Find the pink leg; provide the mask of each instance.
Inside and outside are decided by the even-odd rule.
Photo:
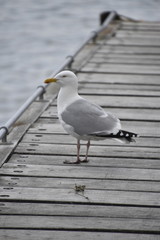
[[[64,163],[67,164],[80,164],[81,160],[80,159],[80,140],[77,140],[77,160],[75,161],[69,161],[65,160]]]
[[[90,161],[86,158],[88,158],[88,154],[90,145],[90,140],[88,140],[87,144],[87,148],[86,152],[85,159],[80,162],[87,162]]]
[[[80,163],[81,162],[80,157],[80,140],[77,140],[77,159],[76,163]]]

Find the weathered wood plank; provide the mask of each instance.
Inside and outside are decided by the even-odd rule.
[[[159,21],[153,21],[155,22],[151,21],[142,21],[144,20],[140,21],[136,21],[129,19],[131,20],[125,21],[125,20],[120,23],[121,24],[121,28],[126,27],[134,28],[137,27],[142,28],[140,27],[144,28],[142,27],[151,28],[152,28],[152,31],[155,27],[155,29],[160,30]]]
[[[101,53],[96,53],[93,58],[90,59],[90,62],[103,62],[110,63],[123,64],[121,63],[128,65],[126,64],[131,64],[148,65],[155,65],[159,66],[160,64],[160,56],[158,55],[149,55],[148,54],[147,59],[145,55],[133,55],[133,56],[122,54],[117,54],[111,53],[107,54],[100,52]]]
[[[70,166],[63,164],[65,165],[54,166],[56,165],[44,165],[36,166],[38,165],[18,164],[5,164],[3,168],[3,169],[0,170],[0,173],[5,176],[6,175],[15,176],[13,175],[26,176],[32,176],[38,177],[36,176],[49,177],[77,178],[84,179],[82,178],[95,179],[111,179],[134,180],[139,180],[156,181],[160,181],[160,170],[158,169],[144,169],[132,168],[102,167],[104,166],[95,168],[96,167],[92,166],[87,167],[87,165],[80,166],[76,166],[72,165]]]
[[[131,96],[105,96],[99,95],[96,97],[93,95],[85,95],[81,94],[81,96],[90,101],[103,107],[110,109],[116,108],[120,108],[121,111],[123,111],[123,108],[127,108],[128,110],[130,107],[130,111],[132,111],[132,108],[141,109],[157,109],[159,110],[160,106],[160,97],[149,97]],[[56,107],[54,113],[53,111],[53,115],[54,117],[57,112]],[[52,106],[56,106],[55,102]],[[142,114],[143,114],[143,110],[142,110]],[[52,111],[51,112],[52,114]]]
[[[143,46],[136,47],[138,46],[131,46],[123,45],[125,46],[117,45],[105,44],[107,45],[104,45],[100,48],[99,48],[97,52],[102,52],[107,54],[108,53],[116,53],[129,54],[133,55],[135,54],[140,55],[142,54],[151,55],[149,54],[154,55],[152,54],[156,55],[159,55],[160,51],[160,48],[158,47],[150,46],[152,47],[146,46],[141,47]]]
[[[160,150],[159,148],[155,148],[154,146],[150,148],[148,147],[137,147],[133,145],[131,146],[117,146],[112,146],[108,145],[110,146],[91,146],[90,153],[90,157],[94,156],[101,157],[121,157],[138,158],[149,159],[147,158],[154,159],[159,159]],[[22,143],[15,149],[15,153],[26,154],[37,154],[60,155],[75,156],[77,151],[75,146],[71,145],[50,144],[36,143]],[[85,151],[86,150],[82,149],[81,153],[84,157],[85,153]]]
[[[115,73],[109,74],[110,73],[104,74],[106,73],[91,72],[87,73],[83,72],[79,72],[78,75],[80,82],[85,82],[98,83],[118,84],[143,85],[149,85],[153,86],[154,85],[158,86],[160,85],[159,76],[157,75],[152,75],[152,77],[149,75],[142,75],[124,74],[113,74]],[[104,55],[106,55],[105,52]],[[103,54],[102,52],[101,54]]]
[[[145,89],[145,87],[143,86],[135,86],[116,85],[98,84],[88,84],[83,83],[83,89],[80,84],[79,87],[79,93],[82,94],[93,94],[95,97],[99,95],[114,96],[133,96],[155,97],[159,97],[160,95],[160,87],[158,86],[151,86],[153,87],[147,86],[149,87]],[[153,88],[154,87],[153,91],[151,88]]]
[[[38,231],[32,230],[21,230],[13,229],[15,230],[10,230],[4,229],[6,230],[0,230],[0,236],[2,239],[13,240],[13,239],[20,240],[27,240],[31,239],[38,240],[48,240],[52,239],[55,240],[59,239],[62,240],[71,239],[82,240],[86,239],[91,240],[98,240],[96,239],[103,240],[138,240],[158,240],[159,236],[152,234],[146,234],[126,233],[121,233],[101,232],[87,232],[80,230],[82,231],[61,231],[55,230],[57,231],[51,230],[46,230],[44,231],[39,229]]]
[[[125,54],[119,53],[117,53],[111,52],[107,54],[106,53],[102,51],[98,51],[97,53],[96,51],[92,58],[91,57],[89,61],[91,61],[96,58],[101,58],[99,57],[106,59],[115,59],[115,60],[117,59],[120,64],[121,61],[119,60],[128,59],[129,63],[133,61],[134,60],[141,61],[141,64],[147,64],[147,62],[150,63],[155,62],[159,63],[160,57],[160,56],[155,54],[151,54],[147,55],[147,58],[146,55],[141,54],[135,55],[128,55],[124,53]],[[129,41],[130,38],[131,40],[134,39],[129,37],[124,39]],[[116,38],[119,39],[121,38]],[[145,62],[142,62],[143,61]]]
[[[160,192],[160,186],[159,181],[144,181],[128,180],[124,180],[116,179],[118,180],[111,179],[113,180],[103,179],[91,179],[85,178],[81,179],[77,178],[56,178],[45,176],[47,177],[42,177],[36,176],[38,177],[24,176],[26,177],[21,176],[17,176],[15,171],[15,175],[9,176],[0,176],[1,186],[6,187],[21,187],[40,188],[38,187],[45,188],[69,189],[74,189],[76,184],[77,185],[82,185],[87,187],[87,189],[98,190],[114,190],[129,191],[150,192]]]
[[[141,136],[146,137],[160,137],[160,135],[159,122],[154,122],[136,121],[131,121],[133,122],[127,121],[121,121],[122,127],[122,129],[135,132]],[[28,132],[31,133],[43,134],[44,133],[53,133],[57,134],[66,133],[58,121],[53,124],[44,123],[39,124],[37,123],[33,124],[30,128]]]
[[[66,230],[81,230],[86,231],[84,230],[95,231],[105,231],[105,232],[109,231],[122,232],[126,231],[131,232],[147,232],[151,233],[160,232],[160,220],[144,219],[126,219],[120,218],[120,219],[95,217],[90,218],[86,217],[80,218],[82,217],[72,217],[66,216],[68,217],[62,216],[64,217],[58,216],[51,217],[45,216],[11,216],[5,215],[0,217],[3,219],[0,223],[0,228],[4,228],[35,229],[42,229],[46,230],[51,229],[59,230],[57,229]]]
[[[146,38],[134,37],[133,35],[133,38],[125,37],[126,38],[122,37],[117,37],[119,36],[112,38],[107,40],[106,43],[117,45],[123,45],[138,46],[136,47],[141,46],[150,46],[154,47],[152,46],[160,47],[160,37],[158,38],[150,37]]]
[[[119,29],[116,33],[116,37],[120,37],[124,38],[126,37],[141,38],[146,38],[144,39],[150,38],[148,39],[152,38],[156,40],[156,39],[160,39],[160,35],[159,32],[155,31],[150,32],[148,31],[133,31],[128,29],[128,30]]]
[[[27,143],[42,143],[63,144],[67,145],[70,144],[76,144],[76,139],[73,137],[67,134],[57,134],[55,137],[54,133],[44,134],[28,133],[30,134],[25,134],[25,135],[22,140],[22,142]],[[140,137],[135,139],[136,143],[135,141],[134,146],[143,147],[150,147],[154,146],[155,147],[159,147],[160,145],[160,138],[144,138]],[[117,141],[113,140],[107,141],[109,140],[106,140],[102,141],[92,141],[92,146],[102,145],[103,146],[113,145],[114,146],[118,145],[122,146],[122,144]],[[85,142],[83,142],[81,143],[85,144]]]
[[[160,96],[158,97],[148,97],[130,96],[102,96],[100,95],[96,98],[95,96],[89,95],[82,95],[81,93],[81,96],[103,107],[103,106],[108,107],[116,107],[125,108],[123,107],[132,108],[142,108],[151,109],[149,108],[155,109],[159,109],[160,107]]]
[[[147,121],[160,121],[160,113],[159,109],[141,109],[131,108],[133,109],[127,108],[120,108],[104,107],[103,105],[103,109],[107,112],[111,112],[115,114],[114,115],[118,116],[119,119],[124,120],[135,120],[142,121],[140,120]],[[44,123],[43,120],[43,118],[49,118],[44,121],[47,121],[47,123],[54,123],[54,122],[57,117],[57,106],[53,106],[53,105],[46,110],[45,110],[41,116],[41,119],[38,120],[39,123]],[[105,101],[104,105],[106,103]]]
[[[159,94],[160,88],[160,84],[153,85],[149,84],[139,84],[133,83],[128,84],[120,83],[113,83],[107,82],[107,81],[103,83],[99,82],[93,83],[95,82],[90,82],[86,81],[85,83],[84,81],[79,83],[79,91],[85,91],[86,89],[91,91],[97,89],[97,90],[101,90],[105,89],[106,91],[110,91],[114,89],[115,91],[118,90],[121,92],[123,90],[123,95],[125,95],[125,93],[124,91],[128,90],[129,91],[135,91],[135,94],[133,95],[139,95],[139,91],[143,92],[141,93],[143,96],[143,93],[148,92],[148,94],[149,96],[151,92],[154,95],[152,96],[156,95],[157,91]],[[117,93],[114,94],[117,95]]]
[[[18,201],[24,201],[39,202],[46,201],[49,203],[57,202],[64,203],[78,203],[99,204],[126,205],[131,206],[129,205],[136,206],[145,206],[150,207],[148,206],[160,207],[160,193],[148,192],[141,192],[123,191],[101,190],[90,190],[86,189],[81,195],[81,193],[77,194],[74,189],[70,188],[71,189],[63,189],[41,188],[24,188],[16,187],[12,188],[0,187],[0,192],[1,190],[0,197],[1,201],[7,200]]]
[[[108,158],[92,156],[92,160],[87,163],[87,166],[100,166],[117,167],[136,168],[141,168],[145,169],[146,168],[155,169],[159,169],[160,167],[160,163],[159,159],[150,159],[130,158],[124,158],[120,157]],[[27,154],[29,155],[21,154],[13,154],[9,161],[10,163],[23,164],[28,164],[37,165],[35,164],[42,165],[61,165],[63,161],[63,156],[53,155],[52,156],[48,155],[35,155]],[[67,160],[74,160],[75,156],[65,156],[66,161]]]
[[[98,63],[89,62],[81,69],[84,71],[93,71],[107,73],[116,73],[121,74],[121,73],[144,74],[148,74],[152,75],[159,74],[160,76],[160,68],[159,66],[151,65],[150,66],[146,65],[128,65],[124,64],[100,63],[96,62]]]
[[[109,54],[105,55],[100,53],[98,56],[96,56],[90,60],[90,63],[97,63],[99,64],[104,63],[115,64],[132,65],[153,66],[160,66],[160,61],[159,59],[155,59],[151,58],[149,59],[144,57],[146,56],[142,55],[140,59],[135,56],[136,57],[132,58],[128,55],[126,56],[121,55],[123,54]],[[100,56],[101,55],[103,56]]]
[[[156,25],[152,24],[137,24],[139,23],[135,24],[127,24],[123,23],[125,24],[122,23],[121,28],[123,30],[127,30],[135,32],[148,32],[148,35],[152,35],[152,33],[159,34],[160,34],[160,26],[157,24],[158,25],[154,24]]]
[[[152,29],[153,30],[149,29],[146,29],[148,28],[141,30],[143,31],[138,31],[135,29],[129,29],[131,28],[125,29],[122,28],[120,29],[116,32],[118,34],[114,34],[117,36],[120,31],[122,37],[124,38],[128,36],[131,36],[132,35],[134,39],[134,37],[138,37],[142,38],[144,35],[144,39],[148,38],[159,39],[160,39],[160,31]],[[151,45],[154,46],[154,45],[155,44]]]
[[[97,217],[116,218],[127,218],[146,219],[160,219],[160,208],[142,207],[141,208],[134,206],[136,207],[124,206],[118,206],[102,205],[104,206],[98,205],[83,205],[85,204],[79,205],[75,204],[71,205],[71,204],[42,203],[38,203],[12,202],[1,202],[0,205],[1,212],[2,214],[23,215],[33,215],[40,216],[38,215],[57,216],[71,216],[92,217],[99,216]]]

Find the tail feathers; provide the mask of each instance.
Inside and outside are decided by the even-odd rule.
[[[119,141],[127,143],[134,142],[135,142],[135,139],[133,138],[138,137],[138,134],[135,133],[122,130],[120,130],[117,134],[112,136],[113,137],[117,139],[115,140],[121,140]]]
[[[132,142],[132,138],[137,137],[138,137],[138,134],[135,133],[122,130],[120,130],[117,134],[116,136],[122,138],[120,137],[124,137],[128,139],[129,140],[130,138]]]
[[[100,135],[100,134],[95,135],[95,136],[105,138],[112,138],[122,143],[126,143],[135,142],[135,139],[133,138],[138,137],[138,134],[135,133],[122,130],[118,130],[120,131],[116,134],[111,133],[113,134],[107,134],[109,135],[104,134]]]

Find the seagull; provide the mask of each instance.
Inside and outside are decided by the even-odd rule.
[[[83,98],[78,94],[78,79],[76,75],[71,71],[62,71],[53,78],[48,78],[43,82],[47,84],[50,83],[55,82],[59,85],[60,89],[58,94],[57,103],[58,117],[62,126],[66,132],[77,139],[77,157],[76,161],[66,161],[63,163],[73,163],[78,164],[82,162],[88,162],[88,154],[91,140],[95,140],[114,139],[122,143],[126,143],[135,142],[134,137],[139,136],[135,133],[121,130],[121,124],[119,119],[109,112],[105,112],[101,107]],[[87,141],[87,145],[86,152],[84,160],[80,160],[80,143],[81,139]]]

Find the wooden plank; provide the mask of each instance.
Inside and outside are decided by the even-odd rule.
[[[91,94],[95,95],[95,98],[97,95],[116,96],[138,96],[159,97],[160,95],[160,86],[151,86],[153,87],[148,86],[145,88],[144,86],[134,85],[135,86],[129,85],[119,85],[113,84],[115,85],[107,84],[99,84],[83,83],[83,85],[81,84],[79,84],[79,93],[82,94]]]
[[[156,34],[160,34],[160,27],[159,25],[149,24],[132,24],[134,25],[128,24],[129,25],[125,24],[122,24],[121,27],[121,29],[126,31],[127,30],[135,32],[144,32],[142,31],[147,32],[148,32],[151,36],[152,32]]]
[[[116,63],[123,64],[121,63],[130,64],[148,65],[160,65],[160,56],[156,55],[149,55],[148,54],[147,59],[145,55],[134,55],[130,56],[130,55],[121,54],[111,53],[107,54],[100,52],[101,53],[96,53],[93,58],[90,59],[90,62],[101,62]]]
[[[159,159],[159,149],[154,147],[154,145],[152,148],[146,147],[135,147],[134,145],[130,146],[120,146],[116,145],[118,146],[95,146],[97,147],[91,146],[91,148],[89,154],[90,156],[105,157],[123,157],[138,158],[142,158]],[[15,153],[26,154],[38,154],[59,155],[75,156],[77,151],[75,146],[71,145],[50,144],[36,143],[29,143],[31,144],[26,143],[22,143],[16,148]],[[85,152],[84,148],[83,150],[82,148],[82,154],[84,157]],[[65,161],[65,156],[64,159]]]
[[[116,73],[121,74],[121,73],[144,74],[150,74],[155,75],[160,74],[160,68],[159,66],[149,65],[151,66],[141,65],[132,65],[120,64],[102,63],[97,63],[89,62],[91,63],[87,63],[82,69],[84,71],[93,71],[107,73]]]
[[[72,144],[76,144],[76,139],[73,137],[67,134],[57,134],[56,137],[54,133],[45,134],[29,133],[30,134],[25,134],[25,135],[22,140],[23,143],[43,143],[62,144],[66,144],[64,145]],[[159,147],[160,145],[160,138],[144,138],[140,137],[135,139],[136,143],[135,141],[134,146],[141,147],[152,147],[150,146]],[[117,141],[113,140],[108,141],[107,139],[103,141],[92,141],[92,146],[102,145],[106,146],[110,145],[114,145],[114,146],[118,145],[122,146],[122,144]],[[86,143],[82,141],[82,144]]]
[[[96,239],[103,240],[138,240],[158,240],[159,236],[152,234],[145,234],[127,233],[123,233],[103,232],[87,232],[80,230],[82,231],[61,231],[55,230],[57,231],[51,230],[46,230],[44,231],[39,229],[38,231],[32,230],[21,230],[13,229],[15,230],[10,230],[4,229],[6,230],[0,230],[0,236],[2,239],[13,240],[13,239],[20,240],[30,240],[28,239],[41,240],[51,239],[55,240],[57,239],[64,240],[69,239],[82,240],[86,239],[91,240],[98,240]]]
[[[66,164],[57,166],[55,165],[44,165],[36,166],[38,165],[18,164],[5,164],[3,169],[0,172],[3,175],[8,175],[12,176],[16,175],[23,176],[32,176],[38,177],[36,176],[47,177],[53,177],[58,178],[56,177],[67,178],[77,178],[84,179],[82,178],[91,179],[110,179],[133,180],[140,180],[145,181],[143,180],[152,181],[160,181],[160,170],[158,169],[126,168],[120,167],[122,168],[112,167],[105,167],[103,166],[95,168],[94,166],[80,165],[82,166],[68,165]]]
[[[156,31],[148,32],[150,31],[133,31],[129,29],[127,30],[119,29],[116,33],[116,37],[121,37],[125,38],[126,37],[141,38],[147,39],[148,37],[148,39],[152,38],[156,40],[156,39],[160,39],[160,33]]]
[[[108,205],[109,204],[116,205],[141,206],[146,207],[144,206],[151,207],[149,206],[160,207],[160,193],[150,192],[141,192],[123,191],[101,190],[90,190],[86,189],[83,194],[77,194],[73,188],[67,189],[63,189],[41,188],[25,188],[15,187],[10,188],[0,187],[1,192],[0,197],[1,201],[21,201],[42,202],[47,201],[47,203],[52,203],[56,202],[65,203],[77,203],[100,204],[104,204]],[[156,226],[155,222],[153,226]],[[3,224],[3,222],[0,223]]]
[[[149,97],[131,96],[116,96],[100,95],[96,97],[93,95],[92,94],[86,95],[81,94],[81,96],[90,101],[103,107],[110,108],[130,108],[130,111],[132,111],[132,108],[145,109],[159,109],[160,107],[160,96],[154,97]],[[55,108],[55,112],[54,110],[53,115],[54,117],[56,113],[57,112]],[[53,103],[54,106],[57,106],[55,105],[57,104]],[[123,109],[122,110],[123,112]]]
[[[122,232],[126,231],[130,232],[153,233],[160,233],[160,220],[144,219],[126,219],[120,218],[120,219],[95,217],[90,218],[86,217],[80,218],[82,217],[71,217],[67,216],[67,217],[56,216],[52,217],[44,216],[11,216],[5,215],[1,217],[4,222],[0,222],[0,228],[4,228],[35,229],[42,229],[46,230],[53,229],[57,230],[61,229],[66,230],[81,230],[86,231],[84,230],[95,231],[105,231],[105,232],[109,231]]]
[[[139,95],[139,91],[143,92],[141,94],[141,95],[145,94],[145,91],[148,96],[150,96],[152,92],[153,96],[156,96],[158,92],[159,94],[160,88],[160,84],[153,85],[149,84],[141,84],[131,83],[127,84],[121,83],[113,83],[107,82],[107,81],[103,83],[99,82],[98,81],[94,83],[95,82],[82,81],[84,82],[79,82],[79,87],[78,91],[83,91],[90,90],[90,93],[93,89],[93,92],[96,88],[98,90],[96,91],[103,90],[107,92],[104,92],[109,94],[111,93],[107,91],[116,90],[114,91],[119,90],[122,96],[121,90],[122,91],[124,96],[126,95],[125,91],[135,91],[134,95]],[[116,95],[117,95],[116,91],[115,94]],[[112,92],[111,92],[112,94],[114,93]]]
[[[124,206],[118,206],[102,205],[104,206],[98,205],[86,205],[82,204],[82,205],[73,204],[49,203],[51,204],[45,203],[36,203],[30,202],[32,203],[20,202],[1,202],[0,205],[1,212],[2,214],[23,215],[34,215],[39,216],[39,215],[43,216],[47,215],[48,216],[71,216],[92,217],[99,216],[97,217],[116,218],[124,218],[131,219],[129,218],[144,219],[160,219],[160,208],[142,207],[141,208],[134,206],[136,207]]]
[[[103,107],[116,107],[124,108],[122,107],[132,108],[136,108],[155,109],[159,109],[160,107],[160,96],[158,97],[148,97],[130,96],[102,96],[100,95],[96,98],[95,96],[89,95],[85,95],[81,94],[81,96]]]
[[[122,127],[122,129],[134,132],[138,134],[142,137],[160,137],[160,135],[159,122],[155,122],[135,121],[121,121]],[[56,122],[53,124],[43,123],[39,124],[37,123],[33,124],[30,128],[28,132],[30,133],[45,134],[53,133],[56,134],[62,134],[66,133],[65,131],[58,121],[57,119]],[[56,138],[56,135],[55,136]]]
[[[142,60],[144,61],[144,65],[148,63],[151,63],[155,61],[156,64],[156,61],[159,65],[160,56],[155,54],[151,54],[147,55],[147,59],[145,54],[140,54],[136,55],[132,54],[133,55],[127,55],[124,53],[125,54],[119,53],[117,53],[111,52],[107,54],[106,53],[102,51],[98,51],[97,53],[96,51],[92,58],[90,58],[90,61],[92,61],[92,59],[100,57],[108,59],[108,58],[112,58],[114,59],[118,58],[119,62],[121,60],[120,58],[121,56],[122,60],[124,59],[128,59],[128,61],[136,60],[138,60],[136,61],[141,60],[141,64],[143,64]],[[131,38],[127,37],[129,38],[124,38],[129,40]],[[133,39],[132,37],[131,39]]]
[[[158,38],[151,37],[151,36],[146,38],[134,37],[135,36],[128,38],[130,37],[120,37],[116,36],[118,37],[111,38],[106,41],[106,43],[108,43],[114,45],[120,45],[137,46],[151,46],[160,47],[160,37]]]
[[[160,51],[160,48],[158,47],[141,46],[137,47],[138,46],[131,46],[123,45],[125,46],[119,45],[115,45],[107,44],[105,45],[104,45],[100,48],[99,49],[97,52],[102,52],[107,54],[108,53],[117,53],[128,54],[135,55],[133,54],[140,55],[142,54],[151,55],[149,54],[154,55],[152,54],[156,55],[159,55]]]
[[[134,36],[135,35],[141,35],[142,37],[143,33],[146,38],[146,36],[155,38],[157,37],[157,38],[159,37],[160,39],[160,31],[159,26],[157,28],[155,25],[152,29],[152,26],[148,27],[147,25],[147,27],[141,26],[137,27],[135,26],[133,27],[123,27],[119,28],[117,32],[120,31],[128,32],[132,32]]]
[[[18,173],[15,172],[11,177],[5,176],[1,176],[0,178],[1,182],[1,186],[6,187],[21,187],[40,188],[38,187],[45,188],[70,189],[74,189],[76,184],[77,185],[82,185],[87,187],[87,189],[98,190],[104,190],[129,191],[150,192],[160,192],[160,186],[159,181],[142,181],[130,180],[110,179],[112,180],[106,179],[91,179],[85,178],[81,179],[77,178],[60,178],[46,177],[32,176],[34,177],[28,176],[17,176]]]
[[[113,74],[115,73],[109,74],[95,72],[91,72],[87,73],[83,72],[79,72],[78,75],[80,82],[84,82],[99,83],[103,83],[121,84],[130,84],[131,86],[136,84],[137,85],[144,85],[144,88],[146,84],[147,85],[153,86],[154,85],[158,86],[160,85],[159,76],[157,75],[152,75],[152,77],[149,75],[141,75],[123,74]]]
[[[100,166],[117,167],[136,168],[141,168],[145,169],[146,168],[155,169],[159,169],[160,167],[159,163],[159,159],[151,159],[131,158],[123,158],[119,156],[120,157],[108,158],[92,156],[92,160],[87,163],[87,166],[96,166],[96,167]],[[9,161],[10,163],[21,164],[30,164],[34,165],[38,164],[39,165],[59,165],[63,164],[63,158],[62,156],[54,155],[35,155],[27,154],[29,155],[21,154],[13,154]],[[67,160],[74,160],[75,156],[65,156],[66,161]]]
[[[125,21],[121,21],[121,25],[122,29],[124,27],[131,27],[129,28],[136,27],[143,27],[150,28],[155,29],[153,28],[158,29],[160,30],[159,21],[142,21],[144,20],[140,21],[136,21],[129,19],[127,21],[123,20]]]
[[[153,121],[160,121],[160,113],[159,109],[141,109],[131,108],[133,109],[127,108],[117,108],[107,107],[108,106],[102,108],[107,112],[111,112],[115,114],[119,119],[124,120],[137,120],[142,121],[140,120]],[[41,119],[38,120],[39,123],[43,123],[43,118],[49,118],[45,120],[49,125],[49,123],[54,124],[55,120],[57,117],[57,107],[52,105],[46,110],[45,110],[41,116]]]

